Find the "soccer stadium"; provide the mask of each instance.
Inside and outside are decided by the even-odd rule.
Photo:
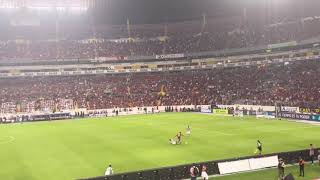
[[[320,1],[269,0],[0,0],[0,180],[197,180],[320,180]]]

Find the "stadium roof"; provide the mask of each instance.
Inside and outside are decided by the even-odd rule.
[[[29,7],[86,7],[89,1],[87,0],[0,0],[0,7],[6,8],[10,8]]]
[[[92,6],[97,8],[93,11],[100,17],[101,22],[110,22],[113,24],[125,24],[128,16],[134,24],[157,23],[162,23],[175,21],[190,20],[200,18],[204,13],[209,17],[231,16],[242,15],[245,9],[248,13],[248,17],[263,14],[272,18],[277,18],[273,16],[287,16],[292,17],[293,15],[302,17],[319,15],[318,7],[320,7],[320,0],[308,0],[308,3],[301,0],[94,0]]]
[[[191,20],[201,18],[202,14],[205,14],[209,17],[232,16],[239,15],[243,16],[245,10],[249,18],[260,15],[275,19],[279,17],[276,16],[286,17],[301,16],[299,17],[319,16],[318,9],[320,6],[320,0],[308,0],[308,4],[301,0],[0,0],[0,7],[14,8],[25,7],[37,8],[41,7],[45,9],[45,7],[72,8],[89,9],[96,19],[96,23],[111,24],[125,24],[128,17],[133,24],[139,24],[162,23],[178,21]]]

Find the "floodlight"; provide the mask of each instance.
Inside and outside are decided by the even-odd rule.
[[[12,9],[25,8],[39,10],[48,10],[53,9],[60,11],[77,11],[75,12],[85,11],[88,9],[86,5],[87,4],[85,0],[0,0],[0,8],[3,9]]]

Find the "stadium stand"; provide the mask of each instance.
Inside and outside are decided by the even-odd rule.
[[[221,111],[221,115],[239,116],[248,115],[277,118],[302,119],[316,123],[320,118],[320,78],[320,16],[299,15],[277,18],[276,16],[265,21],[260,21],[260,17],[248,19],[246,12],[221,16],[206,16],[178,21],[169,21],[165,23],[145,24],[132,24],[128,16],[127,24],[115,25],[94,22],[94,11],[82,16],[66,15],[73,7],[86,11],[94,10],[89,6],[56,6],[60,3],[41,8],[54,7],[55,11],[42,12],[34,9],[23,3],[15,7],[10,6],[0,10],[0,123],[15,123],[29,121],[74,119],[88,117],[121,116],[136,107],[135,114],[166,112],[191,111],[209,113]],[[189,177],[189,164],[178,166],[116,174],[111,176],[92,177],[87,179],[181,179]],[[288,163],[294,163],[299,155],[310,161],[308,150],[296,151],[203,162],[196,165],[199,166],[204,164],[210,168],[209,175],[223,174],[218,163],[244,160],[249,164],[249,160],[272,156],[284,158]],[[238,110],[238,105],[270,106],[272,111],[260,109],[256,110],[248,109]],[[4,143],[11,142],[12,136],[4,136]],[[282,113],[281,107],[294,110]],[[60,19],[59,8],[66,16]],[[164,111],[158,110],[160,106],[165,107]],[[24,13],[31,16],[23,18]],[[248,170],[255,170],[252,165]]]
[[[99,109],[120,107],[120,108],[164,105],[209,104],[234,104],[273,105],[280,101],[282,105],[302,107],[318,107],[320,99],[319,78],[315,75],[320,73],[320,60],[305,60],[303,61],[291,62],[288,64],[279,64],[255,66],[249,66],[229,68],[219,68],[211,70],[201,70],[169,72],[125,74],[113,75],[87,75],[56,77],[31,77],[20,78],[0,79],[0,99],[2,112],[15,112],[18,103],[19,112],[31,112],[38,108],[45,109],[54,109],[54,106],[59,105],[59,109],[72,109],[76,106],[78,108]]]
[[[126,26],[100,26],[93,28],[90,26],[81,25],[68,26],[65,24],[61,24],[62,29],[56,29],[54,25],[47,27],[38,26],[32,27],[9,27],[4,33],[11,32],[0,39],[0,59],[35,59],[39,60],[52,59],[75,59],[104,57],[121,59],[121,57],[164,54],[188,53],[220,50],[236,48],[242,48],[295,41],[297,42],[319,36],[320,22],[317,17],[310,17],[267,24],[251,25],[247,23],[243,17],[235,16],[237,17],[219,18],[210,18],[204,21],[198,20],[188,21],[175,23],[147,25],[131,25],[129,33]]]

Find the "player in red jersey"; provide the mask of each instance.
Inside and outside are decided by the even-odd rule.
[[[181,144],[182,140],[182,136],[184,136],[180,131],[176,136],[177,140],[177,144]]]

